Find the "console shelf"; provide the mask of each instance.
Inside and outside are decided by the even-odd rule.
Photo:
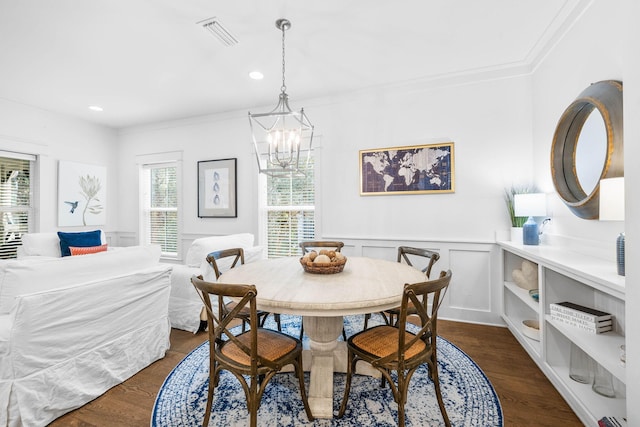
[[[618,276],[615,263],[570,251],[566,248],[549,246],[527,246],[504,242],[498,242],[501,249],[502,316],[511,332],[558,390],[585,425],[597,425],[597,421],[605,416],[626,417],[626,379],[625,368],[620,361],[620,346],[625,344],[625,277]],[[549,304],[568,301],[611,313],[615,316],[613,331],[600,334],[591,334],[552,319]],[[616,398],[603,397],[592,391],[591,386],[575,382],[569,378],[569,356],[571,344],[575,344],[613,375]],[[535,263],[538,267],[538,282],[539,302],[532,299],[528,291],[517,286],[512,279],[513,270],[520,267],[524,260]],[[540,326],[540,341],[532,339],[523,332],[522,321],[529,319],[538,321]]]

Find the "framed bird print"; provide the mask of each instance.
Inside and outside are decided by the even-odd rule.
[[[106,167],[102,166],[65,161],[59,161],[58,170],[58,227],[100,225],[106,224]]]

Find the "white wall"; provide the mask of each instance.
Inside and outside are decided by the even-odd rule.
[[[603,80],[623,80],[622,71],[623,52],[621,42],[624,29],[620,22],[621,10],[621,2],[609,2],[600,0],[594,2],[541,62],[533,74],[533,104],[534,180],[539,187],[551,195],[550,199],[549,214],[553,218],[549,232],[561,236],[583,240],[585,244],[593,244],[602,248],[600,256],[615,260],[615,238],[622,231],[618,222],[603,222],[582,219],[574,215],[555,194],[550,169],[550,159],[551,147],[556,126],[565,109],[576,99],[580,93],[592,83]]]
[[[390,89],[378,89],[337,99],[291,100],[294,107],[304,106],[316,129],[321,168],[318,180],[320,225],[324,236],[399,238],[421,238],[474,241],[494,241],[496,231],[506,232],[509,226],[503,198],[503,188],[531,175],[531,128],[530,87],[526,76],[454,86],[415,85]],[[256,165],[251,153],[249,126],[245,110],[225,115],[204,117],[126,130],[120,136],[119,162],[122,168],[120,195],[128,206],[137,203],[137,187],[129,184],[137,180],[134,157],[138,155],[180,149],[184,155],[184,233],[216,234],[257,230]],[[455,144],[455,193],[438,195],[386,196],[359,196],[358,150],[374,148],[431,143],[452,140]],[[196,161],[238,157],[238,219],[200,219],[196,217],[197,197]],[[133,210],[122,210],[119,223],[123,232],[137,232],[137,216]]]
[[[322,137],[322,181],[321,218],[323,235],[351,237],[405,238],[481,241],[494,241],[496,231],[505,231],[510,227],[503,199],[504,188],[531,175],[531,126],[530,89],[527,77],[515,77],[458,85],[415,85],[368,92],[324,106],[304,106]],[[455,193],[421,195],[359,196],[358,150],[453,141],[455,153]]]
[[[250,135],[247,111],[226,115],[196,117],[191,119],[156,124],[139,128],[126,129],[121,132],[119,138],[118,163],[120,167],[120,187],[119,196],[121,203],[129,208],[120,210],[119,220],[121,237],[130,241],[137,241],[138,225],[138,176],[139,166],[136,162],[137,157],[157,153],[181,151],[182,157],[182,230],[185,237],[185,248],[193,238],[204,235],[218,235],[245,232],[258,233],[256,202],[257,198],[257,176],[255,160],[251,156]],[[237,193],[238,199],[237,218],[197,218],[197,161],[237,158]]]
[[[14,151],[39,155],[39,194],[35,195],[37,209],[35,227],[36,231],[55,231],[60,229],[57,224],[57,191],[58,161],[62,160],[93,164],[107,167],[107,224],[99,227],[110,233],[118,229],[118,172],[115,149],[118,136],[114,130],[18,103],[0,99],[0,150]],[[66,227],[67,231],[75,227]]]

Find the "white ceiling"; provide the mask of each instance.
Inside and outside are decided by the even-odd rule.
[[[274,24],[277,18],[288,18],[293,26],[286,34],[286,84],[293,108],[297,100],[404,82],[429,80],[496,69],[531,67],[589,3],[584,0],[401,0],[331,0],[315,1],[271,0],[0,0],[0,98],[46,109],[117,128],[177,118],[242,109],[257,105],[274,106],[281,87],[281,34]],[[216,16],[241,41],[235,47],[226,47],[195,23]],[[247,73],[257,68],[266,75],[263,81],[250,80]],[[88,105],[101,105],[105,110],[100,113],[89,111]]]

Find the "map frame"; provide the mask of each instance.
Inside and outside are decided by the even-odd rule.
[[[454,142],[443,142],[439,143],[360,150],[358,160],[359,160],[360,196],[379,195],[395,195],[451,193],[455,192],[455,169]],[[434,158],[442,158],[446,152],[448,157],[446,161],[438,161],[435,169],[425,170],[417,168],[415,159],[425,161]],[[386,171],[391,173],[382,173]]]

